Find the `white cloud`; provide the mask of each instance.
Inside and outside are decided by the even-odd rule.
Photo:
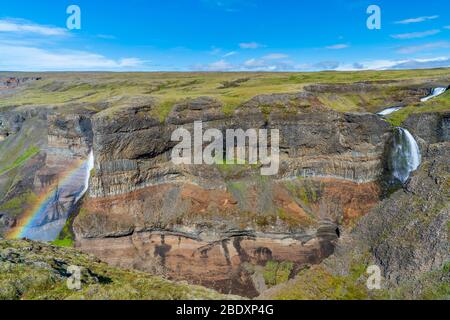
[[[252,68],[267,67],[267,65],[265,61],[261,59],[257,59],[253,58],[244,62],[244,66]]]
[[[62,70],[75,71],[106,70],[116,71],[129,70],[137,68],[141,68],[145,66],[146,61],[136,58],[129,58],[111,59],[99,54],[85,51],[64,50],[54,51],[34,47],[22,46],[13,46],[0,43],[0,69],[4,70],[21,71],[53,71]]]
[[[233,69],[233,65],[229,63],[226,60],[222,59],[221,60],[205,65],[200,64],[198,65],[193,66],[193,69],[203,71],[229,71]]]
[[[441,32],[440,30],[436,29],[432,30],[430,30],[421,32],[417,32],[400,34],[391,35],[392,38],[399,39],[410,39],[421,38],[433,35],[435,35]]]
[[[228,62],[223,59],[209,64],[199,64],[191,66],[191,70],[198,71],[242,71],[280,71],[299,70],[299,68],[289,61],[283,61],[258,59],[252,58],[254,59],[249,59],[241,63],[237,63],[233,64]]]
[[[344,49],[349,47],[349,45],[345,44],[337,44],[335,45],[327,46],[326,49],[335,50],[339,50]]]
[[[421,69],[425,68],[450,67],[450,59],[447,57],[435,57],[437,58],[417,59],[389,60],[390,59],[372,60],[359,62],[351,64],[342,64],[334,70],[341,71],[369,70],[381,70],[404,69]]]
[[[414,46],[407,46],[401,47],[397,49],[397,53],[406,54],[410,54],[427,50],[440,49],[444,48],[448,48],[450,47],[450,43],[446,41],[441,41],[439,42],[425,43],[425,44]]]
[[[439,18],[439,16],[438,15],[434,15],[432,16],[424,16],[415,18],[411,18],[394,22],[397,24],[407,24],[424,22],[429,20],[433,20]]]
[[[434,68],[449,67],[450,65],[450,59],[447,57],[437,57],[439,58],[423,59],[415,59],[409,60],[405,62],[399,63],[396,65],[391,68],[393,69],[415,69]]]
[[[296,64],[290,61],[270,61],[262,59],[249,59],[242,63],[235,64],[231,64],[222,59],[216,62],[206,65],[195,65],[190,68],[195,71],[238,71],[242,72],[249,71],[264,71],[269,72],[292,71],[321,71],[325,70],[344,71],[373,70],[408,69],[422,69],[427,68],[450,67],[450,59],[447,57],[435,57],[437,58],[415,59],[410,59],[388,60],[390,59],[371,60],[349,63],[341,63],[338,61],[322,61],[317,63],[301,64]]]
[[[17,34],[22,33],[27,33],[36,34],[44,36],[65,36],[69,35],[66,29],[56,27],[40,25],[31,23],[25,20],[13,19],[7,19],[5,20],[0,20],[0,32],[9,32]]]
[[[67,40],[75,39],[80,40],[75,37],[71,38],[71,33],[67,29],[51,26],[41,25],[22,19],[4,19],[0,21],[0,70],[23,71],[89,71],[93,70],[106,71],[120,71],[142,69],[149,69],[147,62],[135,57],[126,57],[110,58],[98,53],[85,50],[73,49],[68,49],[68,45],[74,45]],[[96,38],[112,39],[114,36],[97,34]]]
[[[229,52],[223,55],[223,58],[229,57],[237,54],[237,52],[236,51],[233,51]]]
[[[263,47],[264,47],[264,45],[254,42],[249,42],[247,43],[240,43],[239,45],[241,49],[257,49]]]
[[[271,53],[273,54],[269,54],[263,57],[263,59],[272,60],[285,59],[289,57],[288,55],[280,53]]]

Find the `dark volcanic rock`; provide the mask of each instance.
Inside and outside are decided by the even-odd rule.
[[[450,113],[415,113],[408,117],[408,118],[403,124],[404,127],[408,129],[417,137],[423,140],[428,144],[439,143],[439,142],[450,141]]]

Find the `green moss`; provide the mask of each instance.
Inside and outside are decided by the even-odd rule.
[[[303,219],[301,219],[297,216],[289,213],[284,210],[285,209],[280,208],[279,210],[278,208],[278,215],[279,219],[283,221],[289,228],[294,228],[298,227],[302,225],[305,225],[306,221]]]
[[[70,215],[65,224],[58,237],[55,241],[52,242],[53,245],[63,247],[73,247],[75,243],[75,235],[73,231],[73,222],[74,220],[78,215],[85,214],[85,208],[81,208],[77,211],[79,212],[74,212]]]
[[[41,76],[45,79],[31,83],[17,94],[6,97],[0,101],[0,108],[4,106],[60,105],[74,101],[93,106],[97,103],[119,97],[124,99],[135,96],[153,96],[162,101],[178,101],[182,99],[203,96],[210,96],[218,99],[224,104],[224,112],[229,114],[239,105],[259,94],[287,93],[300,92],[305,85],[316,83],[325,83],[344,84],[363,81],[409,80],[439,78],[448,79],[448,69],[433,69],[431,70],[384,71],[338,72],[284,73],[132,73],[46,73],[32,76]],[[390,93],[386,91],[379,96],[373,96],[369,93],[365,94],[363,102],[358,94],[348,94],[336,99],[331,96],[324,96],[326,104],[340,111],[357,111],[362,108],[373,108],[371,100],[383,105],[383,95]],[[241,77],[249,80],[229,88],[223,88],[223,84],[235,81]],[[161,107],[161,119],[165,118],[168,113],[167,105]],[[15,76],[9,72],[7,76]]]
[[[405,120],[413,113],[434,112],[441,112],[450,110],[450,92],[448,91],[440,96],[431,100],[414,105],[408,106],[388,116],[387,121],[392,125],[396,127],[400,127]]]
[[[18,167],[25,163],[26,161],[34,156],[40,152],[40,149],[34,146],[32,146],[28,148],[18,157],[10,164],[2,168],[0,168],[0,175],[8,171]]]
[[[168,116],[172,110],[175,103],[176,102],[172,100],[168,100],[159,104],[152,112],[152,113],[158,117],[161,123],[164,123]]]
[[[35,201],[36,201],[37,197],[32,191],[29,191],[16,197],[11,199],[0,206],[0,211],[5,211],[9,213],[10,215],[17,216],[19,215],[25,210],[26,206],[32,205]]]
[[[234,191],[241,192],[239,193],[245,194],[247,190],[247,185],[243,182],[232,182],[228,184],[228,187]]]
[[[417,107],[413,107],[409,106],[411,107],[406,107],[400,110],[389,115],[386,121],[395,127],[400,127],[404,121],[408,118],[410,114],[414,112],[414,110]]]
[[[320,197],[320,193],[323,188],[323,183],[317,183],[313,181],[299,177],[298,181],[289,181],[285,183],[286,187],[294,197],[298,198],[302,203],[308,206],[318,201]]]
[[[304,271],[299,275],[302,279],[298,279],[294,285],[276,294],[273,298],[277,300],[295,300],[316,299],[339,300],[361,300],[367,298],[368,295],[364,286],[351,282],[345,277],[334,276],[325,271],[322,268],[318,267],[311,270]]]
[[[263,228],[267,227],[272,226],[276,223],[277,217],[274,215],[259,215],[255,217],[255,222],[258,227]]]
[[[413,281],[408,281],[396,289],[392,297],[395,299],[409,299],[432,300],[450,300],[450,261],[448,261],[439,269],[424,273],[417,279]]]
[[[266,284],[269,288],[274,286],[285,282],[289,280],[290,274],[294,266],[293,262],[285,261],[281,262],[275,261],[268,261],[265,266],[263,271],[263,275]]]
[[[235,110],[239,107],[239,103],[231,101],[229,102],[224,104],[222,108],[222,112],[226,115],[229,116],[233,114]]]
[[[62,239],[57,239],[51,242],[51,244],[56,246],[63,247],[73,247],[74,245],[74,240],[70,238],[66,238]]]
[[[231,178],[235,178],[241,176],[246,175],[251,172],[258,169],[260,166],[259,164],[248,164],[246,160],[240,160],[238,159],[232,163],[228,163],[226,159],[220,162],[218,160],[216,163],[217,168],[225,179]]]
[[[360,108],[361,100],[358,95],[347,95],[327,94],[323,94],[319,96],[319,101],[326,106],[332,109],[342,112],[346,112],[355,111]]]
[[[0,240],[0,252],[8,252],[7,258],[0,261],[0,300],[4,299],[13,300],[17,299],[28,300],[167,300],[227,299],[233,298],[202,287],[173,282],[145,273],[114,268],[100,262],[93,257],[70,248],[60,248],[40,243],[28,241],[6,241]],[[67,288],[67,268],[71,265],[81,267],[81,289],[76,291]]]

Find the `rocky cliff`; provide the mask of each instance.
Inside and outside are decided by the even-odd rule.
[[[450,167],[450,141],[446,133],[448,128],[448,114],[427,114],[411,116],[406,122],[414,134],[422,140],[422,149],[424,156],[424,161],[419,170],[414,173],[405,186],[382,201],[360,220],[353,230],[347,230],[336,247],[335,254],[320,265],[300,273],[295,279],[266,291],[260,298],[293,299],[356,299],[379,298],[402,299],[446,299],[450,298],[449,257]],[[368,279],[367,268],[372,265],[378,266],[381,271],[382,281],[380,290],[368,290],[366,283]]]
[[[377,203],[381,195],[380,181],[384,172],[384,154],[391,132],[391,126],[373,114],[338,113],[326,108],[310,93],[288,95],[269,95],[255,97],[230,114],[223,114],[219,101],[205,97],[178,103],[164,121],[154,115],[155,102],[150,100],[101,112],[92,118],[94,141],[95,168],[91,178],[89,196],[73,224],[78,247],[114,264],[163,274],[174,279],[184,279],[221,290],[251,296],[257,295],[259,291],[254,281],[254,266],[264,266],[273,261],[291,261],[293,272],[306,264],[316,264],[332,253],[340,225],[352,223],[354,219],[364,215]],[[259,176],[259,166],[243,165],[174,165],[169,157],[175,143],[170,141],[172,131],[181,127],[193,132],[193,121],[202,120],[205,128],[279,129],[281,157],[279,175],[266,178]]]
[[[5,151],[0,157],[7,168],[0,174],[0,192],[4,192],[0,206],[0,230],[21,228],[21,213],[28,212],[35,214],[33,224],[28,226],[26,230],[20,230],[21,236],[28,237],[38,240],[54,240],[65,224],[67,219],[85,187],[85,182],[89,172],[83,171],[83,163],[87,157],[92,147],[92,132],[89,113],[77,114],[65,114],[57,113],[51,108],[39,107],[41,108],[17,108],[0,114],[0,130],[4,137],[8,137],[7,141],[0,146]]]

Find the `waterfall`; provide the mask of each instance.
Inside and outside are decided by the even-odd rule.
[[[85,162],[84,167],[85,172],[84,187],[82,191],[76,201],[77,202],[85,195],[89,188],[90,175],[91,171],[94,167],[94,157],[93,150],[91,150],[88,157]]]
[[[39,194],[36,203],[22,215],[14,231],[14,238],[21,238],[25,237],[33,240],[44,241],[53,241],[58,235],[64,227],[68,218],[80,200],[88,190],[89,187],[90,173],[94,166],[94,156],[92,150],[88,157],[83,161],[73,161],[58,177],[58,181],[53,185],[47,187]]]
[[[391,107],[386,109],[385,109],[380,112],[377,113],[377,115],[382,116],[386,116],[402,109],[402,107]]]
[[[430,95],[426,97],[421,99],[421,102],[425,102],[430,100],[446,92],[447,88],[442,87],[438,87],[438,88],[433,89],[431,94]]]
[[[393,177],[403,183],[405,183],[413,171],[417,170],[421,162],[421,156],[419,147],[416,141],[409,131],[403,128],[396,128],[395,134],[394,134],[392,147],[389,157],[389,169],[391,170]]]

